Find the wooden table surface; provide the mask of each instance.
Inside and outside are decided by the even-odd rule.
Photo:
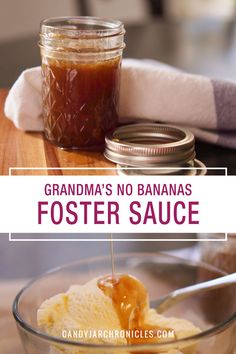
[[[11,121],[5,117],[3,112],[4,102],[8,91],[6,90],[0,89],[0,175],[8,175],[10,167],[45,167],[50,168],[65,167],[69,168],[80,167],[114,167],[115,165],[109,162],[104,158],[102,153],[96,152],[78,152],[66,151],[56,147],[44,139],[42,133],[27,133],[17,130]],[[27,171],[24,171],[24,174],[51,174],[55,175],[70,174],[78,174],[78,171],[56,170],[58,171],[42,170],[35,172],[31,170]],[[22,169],[17,173],[23,174]],[[98,174],[98,171],[94,171],[93,174]],[[110,172],[103,172],[105,173],[110,174]],[[15,170],[13,174],[17,174]]]

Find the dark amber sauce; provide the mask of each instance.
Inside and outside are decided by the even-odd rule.
[[[133,277],[124,273],[123,275],[117,275],[113,278],[112,276],[107,276],[102,278],[98,280],[98,287],[103,291],[105,295],[109,296],[112,300],[115,309],[119,318],[122,329],[131,331],[138,330],[140,334],[138,338],[127,338],[128,344],[141,344],[147,343],[156,342],[157,340],[154,335],[154,338],[144,338],[144,335],[141,334],[150,329],[153,331],[161,329],[156,326],[152,326],[145,324],[145,316],[148,306],[148,296],[147,291],[143,284]]]
[[[119,74],[120,68],[120,57],[113,59],[89,63],[76,63],[63,60],[47,59],[42,63],[43,85],[42,95],[43,97],[43,108],[44,128],[46,137],[52,142],[61,147],[82,149],[83,148],[95,148],[103,145],[106,133],[111,130],[117,125],[118,117]]]

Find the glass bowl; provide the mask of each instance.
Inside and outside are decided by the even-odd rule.
[[[94,344],[89,345],[84,343],[71,341],[49,336],[44,333],[37,327],[36,318],[37,310],[43,301],[59,293],[64,292],[73,284],[82,284],[100,275],[111,273],[111,262],[110,257],[100,257],[80,261],[54,269],[29,283],[15,298],[13,306],[13,312],[26,354],[78,354],[107,353],[111,354],[124,353],[138,353],[147,354],[151,353],[188,354],[233,354],[236,346],[236,338],[235,334],[236,328],[235,298],[234,287],[227,287],[219,290],[209,291],[200,296],[195,296],[183,301],[169,310],[165,314],[190,320],[202,330],[200,334],[180,340],[158,344],[121,346]],[[143,282],[148,290],[151,301],[173,290],[199,282],[215,278],[225,274],[221,271],[202,263],[195,263],[161,253],[132,253],[116,255],[115,260],[116,273],[128,273],[137,277]],[[227,300],[229,304],[227,313],[220,306],[222,297]],[[177,348],[185,348],[180,350]]]

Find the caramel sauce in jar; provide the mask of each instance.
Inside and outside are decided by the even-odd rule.
[[[42,94],[44,129],[45,137],[51,142],[62,148],[69,149],[99,149],[105,144],[105,135],[116,127],[118,120],[118,108],[121,60],[124,46],[124,25],[119,21],[102,19],[90,17],[66,17],[64,18],[54,18],[45,20],[41,23],[40,40],[39,44],[42,58]]]
[[[121,324],[121,329],[129,331],[137,331],[139,336],[133,336],[127,337],[127,344],[141,344],[157,342],[157,338],[153,337],[147,338],[146,332],[150,330],[154,332],[161,329],[157,326],[152,326],[145,323],[145,316],[149,306],[148,301],[148,294],[146,289],[142,283],[130,275],[126,274],[119,275],[116,275],[114,278],[110,275],[104,277],[98,280],[98,286],[105,294],[111,298],[115,309]]]
[[[119,94],[120,58],[93,63],[74,63],[52,59],[44,60],[42,64],[43,90],[42,89],[44,127],[46,138],[57,145],[64,148],[95,148],[103,145],[106,133],[116,127],[118,120],[118,100]]]

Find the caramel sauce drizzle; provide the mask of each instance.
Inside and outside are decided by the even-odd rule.
[[[115,309],[119,318],[122,329],[131,331],[138,330],[140,334],[138,339],[134,337],[127,338],[128,344],[142,344],[146,343],[157,342],[157,338],[145,338],[141,333],[148,330],[159,330],[158,326],[153,326],[145,324],[145,315],[148,309],[148,296],[147,291],[143,284],[129,274],[121,274],[114,277],[110,275],[104,277],[98,280],[98,287],[103,291],[105,295],[111,298]]]
[[[147,291],[144,285],[136,278],[128,274],[115,274],[114,250],[113,245],[113,238],[111,232],[110,237],[110,246],[111,264],[112,274],[100,278],[97,283],[98,287],[102,290],[105,295],[110,297],[119,319],[120,323],[122,329],[128,331],[138,331],[139,333],[138,339],[134,336],[127,337],[127,344],[141,344],[158,342],[154,332],[162,329],[157,326],[153,326],[145,323],[145,317],[149,307],[149,300]],[[152,329],[153,333],[153,337],[146,338],[145,332]]]
[[[113,237],[112,232],[110,235],[110,249],[111,261],[112,277],[113,278],[115,278],[115,267],[114,252]]]

